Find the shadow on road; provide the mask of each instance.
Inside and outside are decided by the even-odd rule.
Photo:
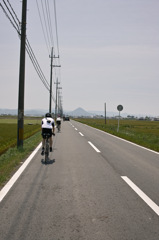
[[[43,160],[42,158],[41,163],[45,165],[49,165],[55,163],[55,159],[51,159],[53,160],[49,159],[45,162],[44,158]]]

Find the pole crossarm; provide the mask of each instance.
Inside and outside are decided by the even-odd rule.
[[[61,65],[53,65],[53,67],[61,67]]]

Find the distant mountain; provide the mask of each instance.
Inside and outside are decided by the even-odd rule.
[[[16,109],[0,109],[0,115],[5,115],[3,114],[10,115],[17,115],[18,110]]]
[[[86,116],[84,117],[89,116],[93,116],[93,114],[84,110],[85,109],[78,107],[80,108],[75,109],[74,111],[66,113],[68,114],[68,115],[76,117],[81,116]]]
[[[78,107],[80,108],[78,108],[73,111],[64,111],[64,114],[67,115],[75,117],[81,117],[81,116],[85,117],[89,117],[99,115],[104,115],[104,112],[100,111],[86,111],[82,108]],[[48,110],[40,109],[31,109],[29,110],[25,110],[25,116],[44,116],[47,111]],[[18,114],[18,110],[16,109],[0,109],[0,115],[5,115],[3,114],[10,115],[16,115]],[[118,113],[111,112],[107,112],[107,116],[116,116],[117,114]],[[127,116],[127,114],[120,114],[123,116]]]
[[[47,111],[48,110],[41,110],[33,109],[31,110],[25,110],[25,113],[23,113],[27,116],[44,116]],[[3,114],[8,115],[16,115],[18,114],[18,110],[16,109],[0,109],[0,115],[5,115]]]
[[[49,111],[45,110],[42,110],[38,109],[40,110],[34,109],[32,110],[25,110],[25,115],[28,116],[43,116]]]
[[[77,116],[82,117],[80,116],[86,117],[99,116],[105,116],[105,115],[104,111],[86,111],[82,108],[78,107],[80,108],[78,108],[73,111],[69,112],[65,112],[65,114],[75,117],[79,117]],[[118,112],[107,112],[106,115],[108,117],[114,117],[118,115]],[[128,114],[126,113],[121,113],[122,118],[123,117],[127,117]]]

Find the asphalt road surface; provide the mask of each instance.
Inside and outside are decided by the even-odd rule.
[[[53,152],[51,153],[49,162],[45,165],[39,150],[15,183],[0,203],[0,240],[159,240],[159,154],[140,147],[122,140],[100,131],[71,120],[70,122],[63,122],[61,132],[56,132],[53,145]]]

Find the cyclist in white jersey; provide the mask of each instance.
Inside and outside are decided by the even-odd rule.
[[[58,126],[60,131],[61,128],[61,119],[59,115],[56,120],[57,128]]]
[[[51,115],[50,113],[46,113],[45,116],[46,117],[42,119],[42,126],[41,124],[42,130],[42,138],[43,136],[42,143],[42,150],[41,155],[44,155],[44,153],[45,139],[43,135],[45,133],[49,133],[50,135],[50,152],[52,152],[52,146],[53,142],[52,135],[56,135],[54,133],[54,120]]]

